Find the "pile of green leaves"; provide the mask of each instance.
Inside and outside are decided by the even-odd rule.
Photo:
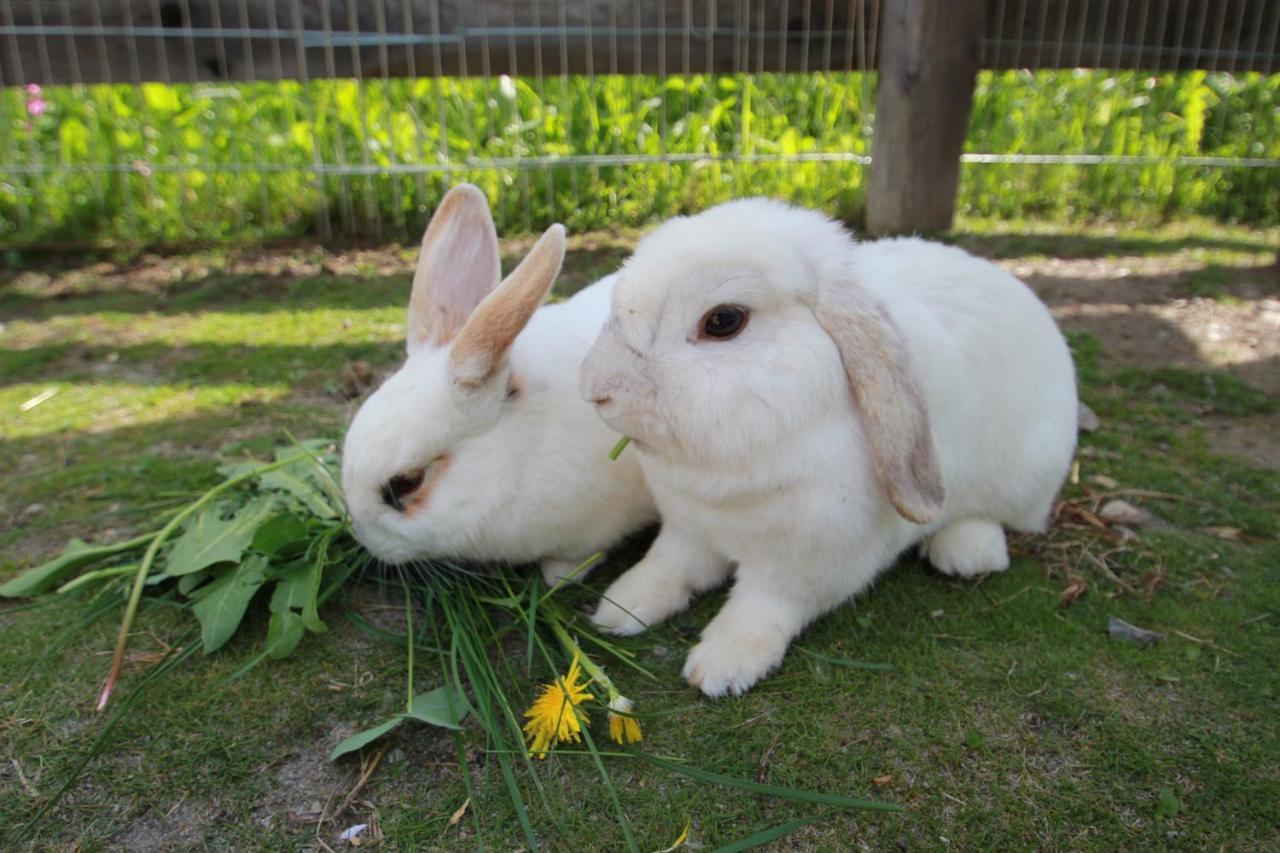
[[[319,606],[367,559],[349,535],[346,512],[337,478],[337,456],[332,441],[314,440],[279,449],[272,463],[236,462],[218,468],[224,481],[172,515],[154,531],[119,543],[92,545],[72,539],[61,555],[16,577],[0,587],[0,597],[31,597],[48,592],[126,598],[132,584],[188,605],[200,628],[201,645],[206,654],[218,650],[236,633],[252,601],[261,591],[270,590],[270,619],[263,657],[288,657],[308,631],[321,634],[327,627],[319,615]]]

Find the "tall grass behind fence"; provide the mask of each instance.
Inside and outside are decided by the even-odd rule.
[[[575,230],[636,225],[745,194],[778,195],[856,220],[861,209],[874,109],[874,74],[857,73],[451,79],[332,80],[272,83],[55,87],[0,90],[0,245],[234,242],[304,236],[415,238],[445,188],[463,179],[477,183],[488,192],[503,231],[531,230],[560,219]],[[981,215],[1155,220],[1195,215],[1262,224],[1280,222],[1280,167],[1280,124],[1280,75],[1082,71],[982,72],[969,133],[959,209]],[[1018,162],[1039,155],[1127,156],[1128,161],[1075,164]],[[1191,161],[1179,158],[1250,158],[1255,167]]]

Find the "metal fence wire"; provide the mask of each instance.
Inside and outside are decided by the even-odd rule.
[[[636,224],[741,194],[776,193],[856,219],[864,198],[874,116],[881,0],[370,0],[0,0],[0,243],[7,245],[230,241],[292,236],[405,238],[414,236],[448,185],[470,179],[489,193],[501,229],[529,231],[557,218],[577,229]],[[1280,2],[1268,0],[987,0],[960,202],[965,213],[1005,216],[1212,216],[1270,224],[1280,209],[1280,78],[1276,75]]]

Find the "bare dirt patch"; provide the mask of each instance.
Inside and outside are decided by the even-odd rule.
[[[185,801],[180,801],[166,813],[151,812],[143,816],[114,841],[114,845],[120,849],[132,851],[163,851],[200,848],[205,844],[206,831],[219,817],[220,811],[217,807]]]
[[[1236,417],[1214,415],[1202,417],[1200,421],[1204,427],[1204,439],[1209,449],[1216,453],[1240,457],[1258,467],[1280,472],[1280,414],[1273,413]]]
[[[1005,267],[1028,283],[1049,306],[1064,329],[1088,332],[1099,341],[1103,363],[1113,366],[1129,364],[1151,369],[1167,367],[1222,371],[1268,394],[1280,396],[1280,270],[1261,254],[1236,265],[1209,265],[1185,253],[1149,257],[1065,259],[1021,259],[1003,262]],[[1280,471],[1280,414],[1233,416],[1207,413],[1198,417],[1209,450],[1240,458],[1255,466]]]
[[[349,774],[338,769],[328,758],[328,751],[342,739],[355,733],[351,728],[339,726],[330,736],[331,743],[316,744],[304,750],[287,756],[271,770],[273,785],[257,811],[258,820],[265,824],[280,822],[296,824],[318,821],[326,806],[331,810],[335,799],[340,800],[352,783]]]
[[[1130,363],[1145,367],[1176,367],[1223,370],[1270,394],[1280,394],[1280,274],[1261,257],[1256,263],[1209,267],[1191,257],[1176,254],[1169,256],[1104,259],[1016,260],[1003,265],[1029,284],[1053,311],[1063,328],[1089,332],[1099,338],[1104,359],[1112,363]]]

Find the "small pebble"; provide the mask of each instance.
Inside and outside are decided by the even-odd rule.
[[[1078,430],[1087,433],[1092,433],[1097,431],[1101,425],[1100,420],[1096,413],[1086,404],[1081,401],[1078,404]]]
[[[1160,529],[1168,527],[1167,523],[1150,511],[1120,499],[1116,499],[1108,502],[1099,510],[1098,515],[1105,520],[1114,524],[1136,527],[1144,527],[1152,529]]]

